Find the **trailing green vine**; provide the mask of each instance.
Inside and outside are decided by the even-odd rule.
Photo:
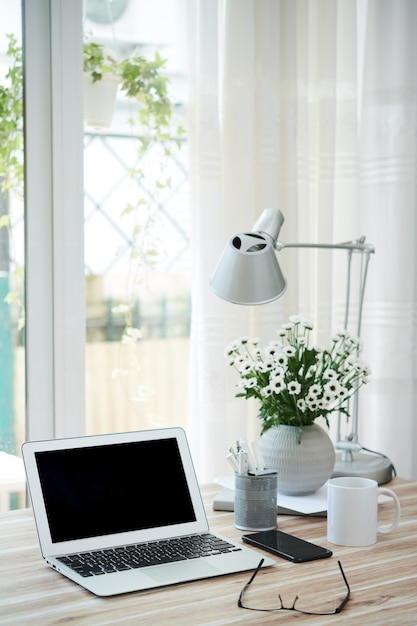
[[[3,84],[0,84],[0,192],[3,196],[6,210],[0,217],[0,227],[8,230],[9,241],[13,241],[8,210],[9,201],[9,194],[12,193],[19,197],[23,196],[24,167],[23,148],[23,79],[22,50],[13,34],[7,34],[8,44],[6,55],[11,61]],[[9,304],[16,303],[19,313],[18,328],[19,332],[25,325],[23,298],[24,267],[16,264],[12,272],[14,280],[14,289],[11,289],[5,298],[5,302]]]
[[[131,220],[132,225],[130,233],[131,245],[130,259],[132,268],[128,279],[127,302],[117,308],[116,312],[124,314],[126,323],[125,340],[133,337],[136,342],[140,334],[139,329],[132,329],[132,310],[134,294],[146,271],[155,266],[159,253],[155,235],[157,217],[151,206],[158,206],[158,198],[161,192],[171,186],[171,181],[166,172],[167,157],[171,154],[170,144],[174,135],[176,144],[180,148],[185,131],[181,123],[175,126],[173,105],[168,93],[169,77],[164,74],[166,62],[157,51],[151,60],[137,54],[117,62],[112,54],[108,53],[102,45],[88,39],[84,42],[84,71],[91,74],[94,83],[100,80],[106,75],[112,74],[121,78],[120,91],[127,99],[130,104],[130,115],[126,121],[136,142],[136,164],[132,165],[129,171],[130,178],[135,185],[134,199],[121,210],[120,216]],[[161,157],[158,161],[158,173],[153,169],[153,190],[150,197],[144,191],[143,182],[147,179],[147,189],[149,190],[149,175],[145,170],[146,157],[156,148],[161,151]]]
[[[5,83],[0,85],[0,171],[1,187],[3,191],[12,190],[16,193],[22,194],[23,176],[23,84],[22,61],[22,50],[13,34],[7,35],[8,43],[6,55],[12,62],[5,76]]]

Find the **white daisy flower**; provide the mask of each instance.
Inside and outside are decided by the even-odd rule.
[[[281,352],[277,354],[276,354],[274,359],[276,364],[280,365],[278,366],[286,367],[288,362],[288,358],[287,355],[282,352]]]
[[[305,412],[306,408],[306,404],[305,400],[300,398],[300,399],[297,400],[297,407],[301,412]]]
[[[350,336],[348,340],[349,345],[352,347],[357,350],[360,346],[361,345],[361,341],[359,337],[354,336]]]
[[[295,395],[301,392],[301,386],[299,382],[297,381],[292,381],[288,383],[287,387],[288,391],[291,395]]]
[[[244,376],[252,372],[254,368],[254,364],[251,361],[247,360],[246,361],[239,364],[239,372],[240,372],[242,376]]]
[[[280,376],[276,376],[270,380],[270,382],[269,386],[274,393],[279,393],[284,390],[285,390],[286,386],[284,381],[282,377]]]
[[[360,360],[358,360],[355,364],[355,368],[357,372],[363,374],[367,375],[369,371],[367,364]]]
[[[348,397],[349,395],[348,389],[346,387],[342,386],[340,386],[338,394],[338,398],[341,400]]]
[[[309,395],[313,397],[317,397],[318,396],[322,393],[322,389],[320,385],[318,384],[313,384],[309,389]]]
[[[231,343],[225,348],[225,354],[226,356],[230,356],[233,353],[238,351],[240,347],[238,340],[236,340]]]
[[[272,341],[268,346],[264,348],[263,354],[264,354],[266,358],[271,357],[273,357],[276,353],[278,349],[278,347]]]
[[[325,386],[325,391],[333,395],[333,396],[337,396],[339,393],[341,386],[338,380],[334,379],[331,379]]]
[[[285,346],[283,349],[284,354],[290,357],[295,355],[297,349],[292,346]]]
[[[318,401],[316,397],[307,396],[306,400],[306,404],[309,410],[314,411],[315,411],[319,408]]]
[[[248,389],[256,387],[257,383],[256,379],[255,377],[251,377],[251,378],[243,380],[242,383],[243,388]]]
[[[326,379],[330,379],[332,380],[337,378],[337,372],[334,370],[330,368],[327,368],[323,373],[323,378]]]
[[[279,366],[275,366],[271,371],[271,376],[278,376],[283,377],[285,374],[286,373],[286,369],[283,367]]]

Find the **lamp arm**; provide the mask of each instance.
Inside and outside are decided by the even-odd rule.
[[[359,289],[359,305],[357,325],[357,337],[360,337],[364,296],[370,254],[375,252],[374,245],[365,243],[365,237],[363,236],[355,240],[336,244],[316,243],[292,243],[286,244],[276,240],[274,246],[278,252],[285,248],[333,249],[348,251],[347,287],[344,324],[346,329],[349,321],[350,299],[351,264],[353,252],[358,252],[362,254],[362,258]],[[358,439],[358,390],[357,388],[353,398],[351,433],[343,442],[341,439],[341,415],[339,412],[337,428],[336,448],[344,450],[345,460],[352,460],[351,453],[361,449]]]
[[[330,243],[284,243],[277,240],[274,245],[275,249],[279,251],[285,248],[299,248],[322,249],[334,249],[347,250],[371,253],[375,253],[375,247],[371,244],[365,243],[365,237],[364,236],[352,241],[334,244]]]

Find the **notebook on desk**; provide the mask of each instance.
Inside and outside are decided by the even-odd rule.
[[[179,428],[161,429],[24,443],[22,450],[28,484],[43,558],[54,569],[97,595],[104,596],[148,589],[254,569],[260,561],[259,553],[210,532],[185,432]],[[275,562],[266,557],[264,565],[271,565]]]

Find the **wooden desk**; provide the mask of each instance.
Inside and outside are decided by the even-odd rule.
[[[394,533],[379,536],[378,544],[367,548],[348,548],[332,546],[326,542],[326,522],[324,518],[278,516],[279,528],[313,542],[331,547],[335,555],[330,559],[296,565],[278,558],[276,566],[264,570],[258,575],[263,584],[274,584],[288,605],[307,586],[317,586],[317,593],[322,593],[337,580],[337,559],[341,560],[351,588],[351,598],[341,614],[321,617],[306,616],[292,612],[258,613],[237,608],[237,597],[249,574],[245,573],[185,584],[146,593],[137,593],[109,598],[96,597],[46,566],[40,556],[32,512],[28,509],[0,514],[0,624],[48,626],[52,624],[67,624],[99,626],[106,624],[209,626],[244,623],[253,625],[260,624],[298,623],[315,624],[357,624],[389,626],[415,626],[417,622],[417,483],[396,479],[390,485],[400,498],[402,509],[400,526]],[[213,485],[203,488],[211,529],[237,540],[242,533],[233,527],[233,513],[213,512],[211,503],[219,487]],[[391,504],[387,502],[380,505],[382,519],[387,518]]]

